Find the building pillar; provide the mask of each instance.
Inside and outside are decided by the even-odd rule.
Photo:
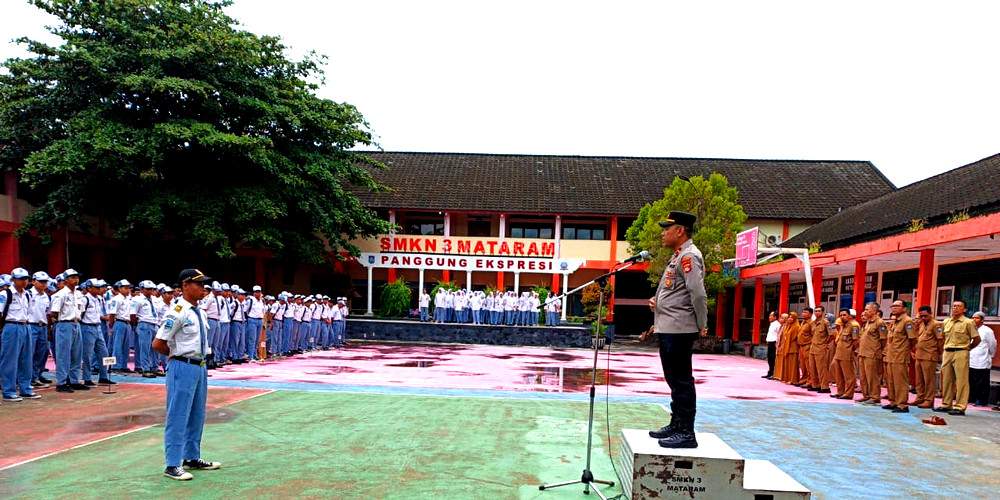
[[[264,257],[260,256],[255,256],[255,284],[260,286],[265,289],[267,288],[266,277],[266,270],[265,266]]]
[[[813,286],[814,302],[817,306],[822,305],[822,294],[823,272],[823,268],[816,268],[811,271],[812,272]]]
[[[560,275],[557,273],[553,273],[551,279],[551,290],[554,294],[558,294],[558,292],[560,285]]]
[[[389,268],[387,271],[387,281],[388,283],[392,283],[396,281],[397,279],[397,272],[395,268]]]
[[[610,225],[610,266],[609,271],[613,270],[617,264],[617,237],[618,217],[612,215]],[[606,317],[609,322],[613,321],[614,317],[614,310],[616,283],[616,275],[612,275],[609,280],[611,287],[611,292],[608,299],[608,311]]]
[[[419,269],[418,278],[418,294],[422,294],[424,289],[425,275],[425,270],[422,268]]]
[[[567,316],[567,298],[569,279],[569,273],[564,273],[562,281],[563,289],[563,293],[561,313],[561,320],[565,323]]]
[[[396,220],[396,214],[395,210],[391,209],[388,211],[389,215],[389,221],[392,226],[390,230],[389,236],[390,242],[390,248],[393,248],[391,244],[394,240],[396,232],[395,230]],[[395,282],[397,277],[395,268],[389,268],[387,271],[387,282],[391,283]]]
[[[752,331],[752,341],[754,345],[760,344],[761,325],[764,302],[764,286],[762,278],[756,278],[754,285],[754,305]]]
[[[740,340],[740,324],[742,308],[742,298],[743,288],[742,283],[737,282],[733,292],[733,319],[732,338],[735,342]]]
[[[513,290],[515,293],[519,293],[519,281],[520,273],[515,271],[514,276],[514,281]]]
[[[504,273],[502,272],[497,272],[497,290],[503,290],[505,285],[505,280]]]
[[[444,212],[444,237],[450,238],[450,212]],[[451,280],[450,270],[444,269],[442,272],[442,280],[445,282],[450,282]]]
[[[864,308],[865,280],[867,268],[867,260],[861,259],[855,262],[854,284],[852,304],[857,314],[856,320],[860,321],[862,312]]]
[[[467,292],[471,292],[472,284],[472,271],[467,269],[466,274],[466,290]]]
[[[555,258],[560,258],[561,234],[562,223],[560,215],[556,215],[555,222],[554,236],[555,238]]]
[[[934,279],[934,265],[935,253],[934,249],[926,249],[920,251],[917,290],[917,296],[914,301],[918,308],[925,305],[933,307]]]
[[[778,315],[789,312],[789,304],[790,296],[789,298],[790,278],[789,273],[781,273],[780,278],[779,296],[778,311]]]
[[[56,274],[60,273],[68,268],[66,229],[56,229],[52,235],[52,243],[48,250],[48,267],[52,277]]]
[[[372,308],[373,302],[373,267],[367,267],[367,303],[366,316],[373,316],[373,312]]]
[[[718,292],[716,302],[716,337],[722,340],[725,336],[724,319],[724,308],[726,293],[724,289]]]
[[[498,239],[502,241],[505,237],[506,229],[506,214],[501,213],[499,217],[499,230]]]

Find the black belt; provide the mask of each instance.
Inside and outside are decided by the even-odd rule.
[[[246,321],[240,320],[234,320],[232,322],[239,323],[243,323]]]
[[[82,325],[89,326],[97,326],[101,323],[89,323],[81,322]]]
[[[29,322],[30,325],[39,326],[47,326],[47,323],[37,322],[39,323],[33,322]]]
[[[206,362],[203,360],[192,358],[185,357],[181,356],[172,356],[168,358],[171,360],[175,360],[194,365],[201,366],[205,366]]]
[[[4,323],[9,324],[26,325],[29,323],[26,321],[7,321]]]
[[[58,320],[57,323],[78,323],[78,320]]]
[[[944,348],[945,351],[948,352],[964,351],[968,349],[966,348]]]

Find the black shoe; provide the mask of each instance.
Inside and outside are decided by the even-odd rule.
[[[39,382],[43,384],[51,385],[53,382],[53,381],[40,376],[38,379]]]
[[[810,387],[806,387],[807,391],[812,392],[818,392],[821,390],[818,388]]]
[[[664,439],[669,437],[673,435],[679,431],[671,423],[656,430],[649,431],[649,436],[656,439]]]
[[[888,404],[881,406],[882,409],[889,410],[893,410],[897,408],[897,406],[892,404]]]
[[[829,388],[822,388],[824,389],[819,389],[817,392],[821,394],[828,394],[831,392]]]
[[[108,379],[99,379],[98,383],[100,384],[109,385],[116,385],[117,383]]]
[[[184,460],[183,465],[186,468],[196,470],[216,470],[220,468],[222,464],[217,462],[211,462],[205,461],[199,458],[195,460]]]
[[[669,437],[658,440],[659,447],[668,448],[697,448],[698,446],[694,432],[686,431],[679,431]]]
[[[176,480],[185,481],[193,479],[193,475],[186,471],[181,467],[167,467],[164,472],[164,476]]]
[[[33,393],[24,394],[20,394],[20,397],[24,399],[41,399],[41,397],[39,394],[32,392]]]
[[[56,387],[56,391],[59,392],[71,393],[76,392],[67,384],[62,384],[64,385],[59,385]]]
[[[909,408],[899,408],[897,407],[892,410],[892,413],[909,413]]]
[[[87,386],[83,384],[77,383],[69,384],[69,386],[74,390],[87,391],[91,389]]]
[[[93,386],[96,384],[91,380],[86,380],[84,383],[84,385],[89,386]]]
[[[949,415],[956,416],[962,416],[966,415],[964,410],[953,409],[948,412]]]
[[[940,406],[933,408],[934,413],[935,412],[947,413],[953,410],[949,407]]]
[[[770,373],[760,377],[766,379],[770,379],[771,377]]]

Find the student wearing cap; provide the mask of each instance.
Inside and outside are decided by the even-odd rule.
[[[23,268],[15,268],[11,273],[6,290],[0,291],[0,319],[3,319],[3,327],[0,333],[0,379],[2,379],[2,393],[4,402],[19,402],[25,399],[37,399],[41,397],[32,390],[32,366],[31,335],[28,329],[31,296],[27,289],[30,273]]]
[[[144,378],[156,378],[156,364],[151,347],[151,343],[158,327],[156,311],[152,296],[155,285],[152,281],[144,280],[139,283],[141,294],[134,302],[134,313],[136,317],[136,333],[138,340],[136,347],[136,362],[137,370],[141,372]]]
[[[288,296],[287,310],[284,314],[283,337],[283,342],[281,355],[286,356],[291,354],[297,341],[298,329],[300,322],[296,316],[300,317],[301,299],[299,295]]]
[[[116,363],[111,372],[126,373],[130,372],[127,365],[130,353],[129,340],[132,334],[132,312],[131,283],[125,279],[115,282],[115,294],[108,303],[109,321],[112,328],[112,336],[113,340],[111,350],[112,355],[116,358]],[[139,373],[138,355],[133,365]]]
[[[99,364],[99,379],[101,383],[110,383],[107,368],[99,361],[108,355],[100,324],[108,318],[102,314],[101,298],[99,294],[99,281],[95,279],[89,279],[84,282],[83,306],[81,314],[80,325],[82,344],[82,366],[81,370],[85,385],[94,386],[92,370],[95,355]]]
[[[208,337],[209,349],[207,361],[207,365],[210,370],[216,368],[216,355],[212,352],[219,334],[219,316],[218,301],[217,297],[222,294],[221,285],[218,281],[214,281],[207,287],[211,292],[200,301],[199,306],[206,314],[209,322],[209,333]]]
[[[205,461],[201,457],[201,441],[205,420],[207,396],[207,374],[206,363],[207,353],[208,319],[206,314],[197,304],[207,294],[203,283],[210,279],[197,269],[186,269],[180,273],[179,280],[182,285],[182,298],[168,311],[163,323],[157,330],[152,346],[154,350],[169,357],[166,381],[167,397],[164,430],[165,476],[175,480],[190,480],[194,478],[188,470],[215,470],[221,467],[221,463]]]
[[[48,334],[49,328],[47,313],[49,309],[50,301],[47,291],[48,284],[51,280],[47,273],[40,271],[33,274],[33,284],[30,292],[30,305],[28,323],[28,328],[31,334],[32,370],[32,386],[37,387],[49,387],[51,381],[42,376],[48,358],[49,350]]]
[[[658,440],[660,447],[673,448],[697,448],[697,443],[694,429],[696,410],[696,395],[692,367],[693,343],[699,336],[707,336],[707,296],[704,286],[704,264],[702,254],[692,241],[696,217],[689,213],[673,211],[669,213],[666,219],[658,223],[662,227],[661,240],[664,248],[672,249],[672,255],[660,279],[656,295],[649,300],[649,305],[654,314],[653,329],[643,334],[641,339],[645,340],[654,332],[658,335],[661,363],[666,381],[671,390],[671,423],[648,434]]]
[[[63,287],[51,296],[51,301],[49,314],[51,323],[55,323],[55,347],[57,392],[72,392],[76,390],[90,390],[83,382],[81,366],[82,354],[82,340],[79,322],[83,300],[83,294],[75,288],[79,283],[79,273],[72,269],[68,269],[61,274],[65,278]]]
[[[219,327],[212,350],[214,354],[216,363],[220,366],[224,366],[229,364],[229,355],[228,351],[229,337],[231,333],[231,310],[229,306],[229,301],[231,294],[230,284],[222,283],[220,290],[215,296],[216,301],[219,313]]]
[[[337,304],[337,312],[334,317],[337,326],[336,329],[336,344],[338,348],[343,348],[346,343],[346,321],[349,311],[346,302],[346,297],[339,297]]]
[[[282,346],[283,346],[285,331],[284,333],[285,312],[288,307],[285,294],[280,292],[275,302],[270,305],[268,318],[270,326],[267,337],[268,343],[268,352],[273,356],[281,355],[283,351]]]
[[[252,295],[247,297],[246,308],[247,321],[246,342],[246,354],[249,360],[256,360],[263,329],[262,327],[267,306],[262,295],[262,287],[255,284],[252,288]]]

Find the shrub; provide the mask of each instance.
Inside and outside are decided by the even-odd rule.
[[[393,282],[384,285],[381,294],[381,307],[379,313],[381,317],[404,317],[408,316],[409,308],[411,301],[412,292],[404,280],[401,278]]]

